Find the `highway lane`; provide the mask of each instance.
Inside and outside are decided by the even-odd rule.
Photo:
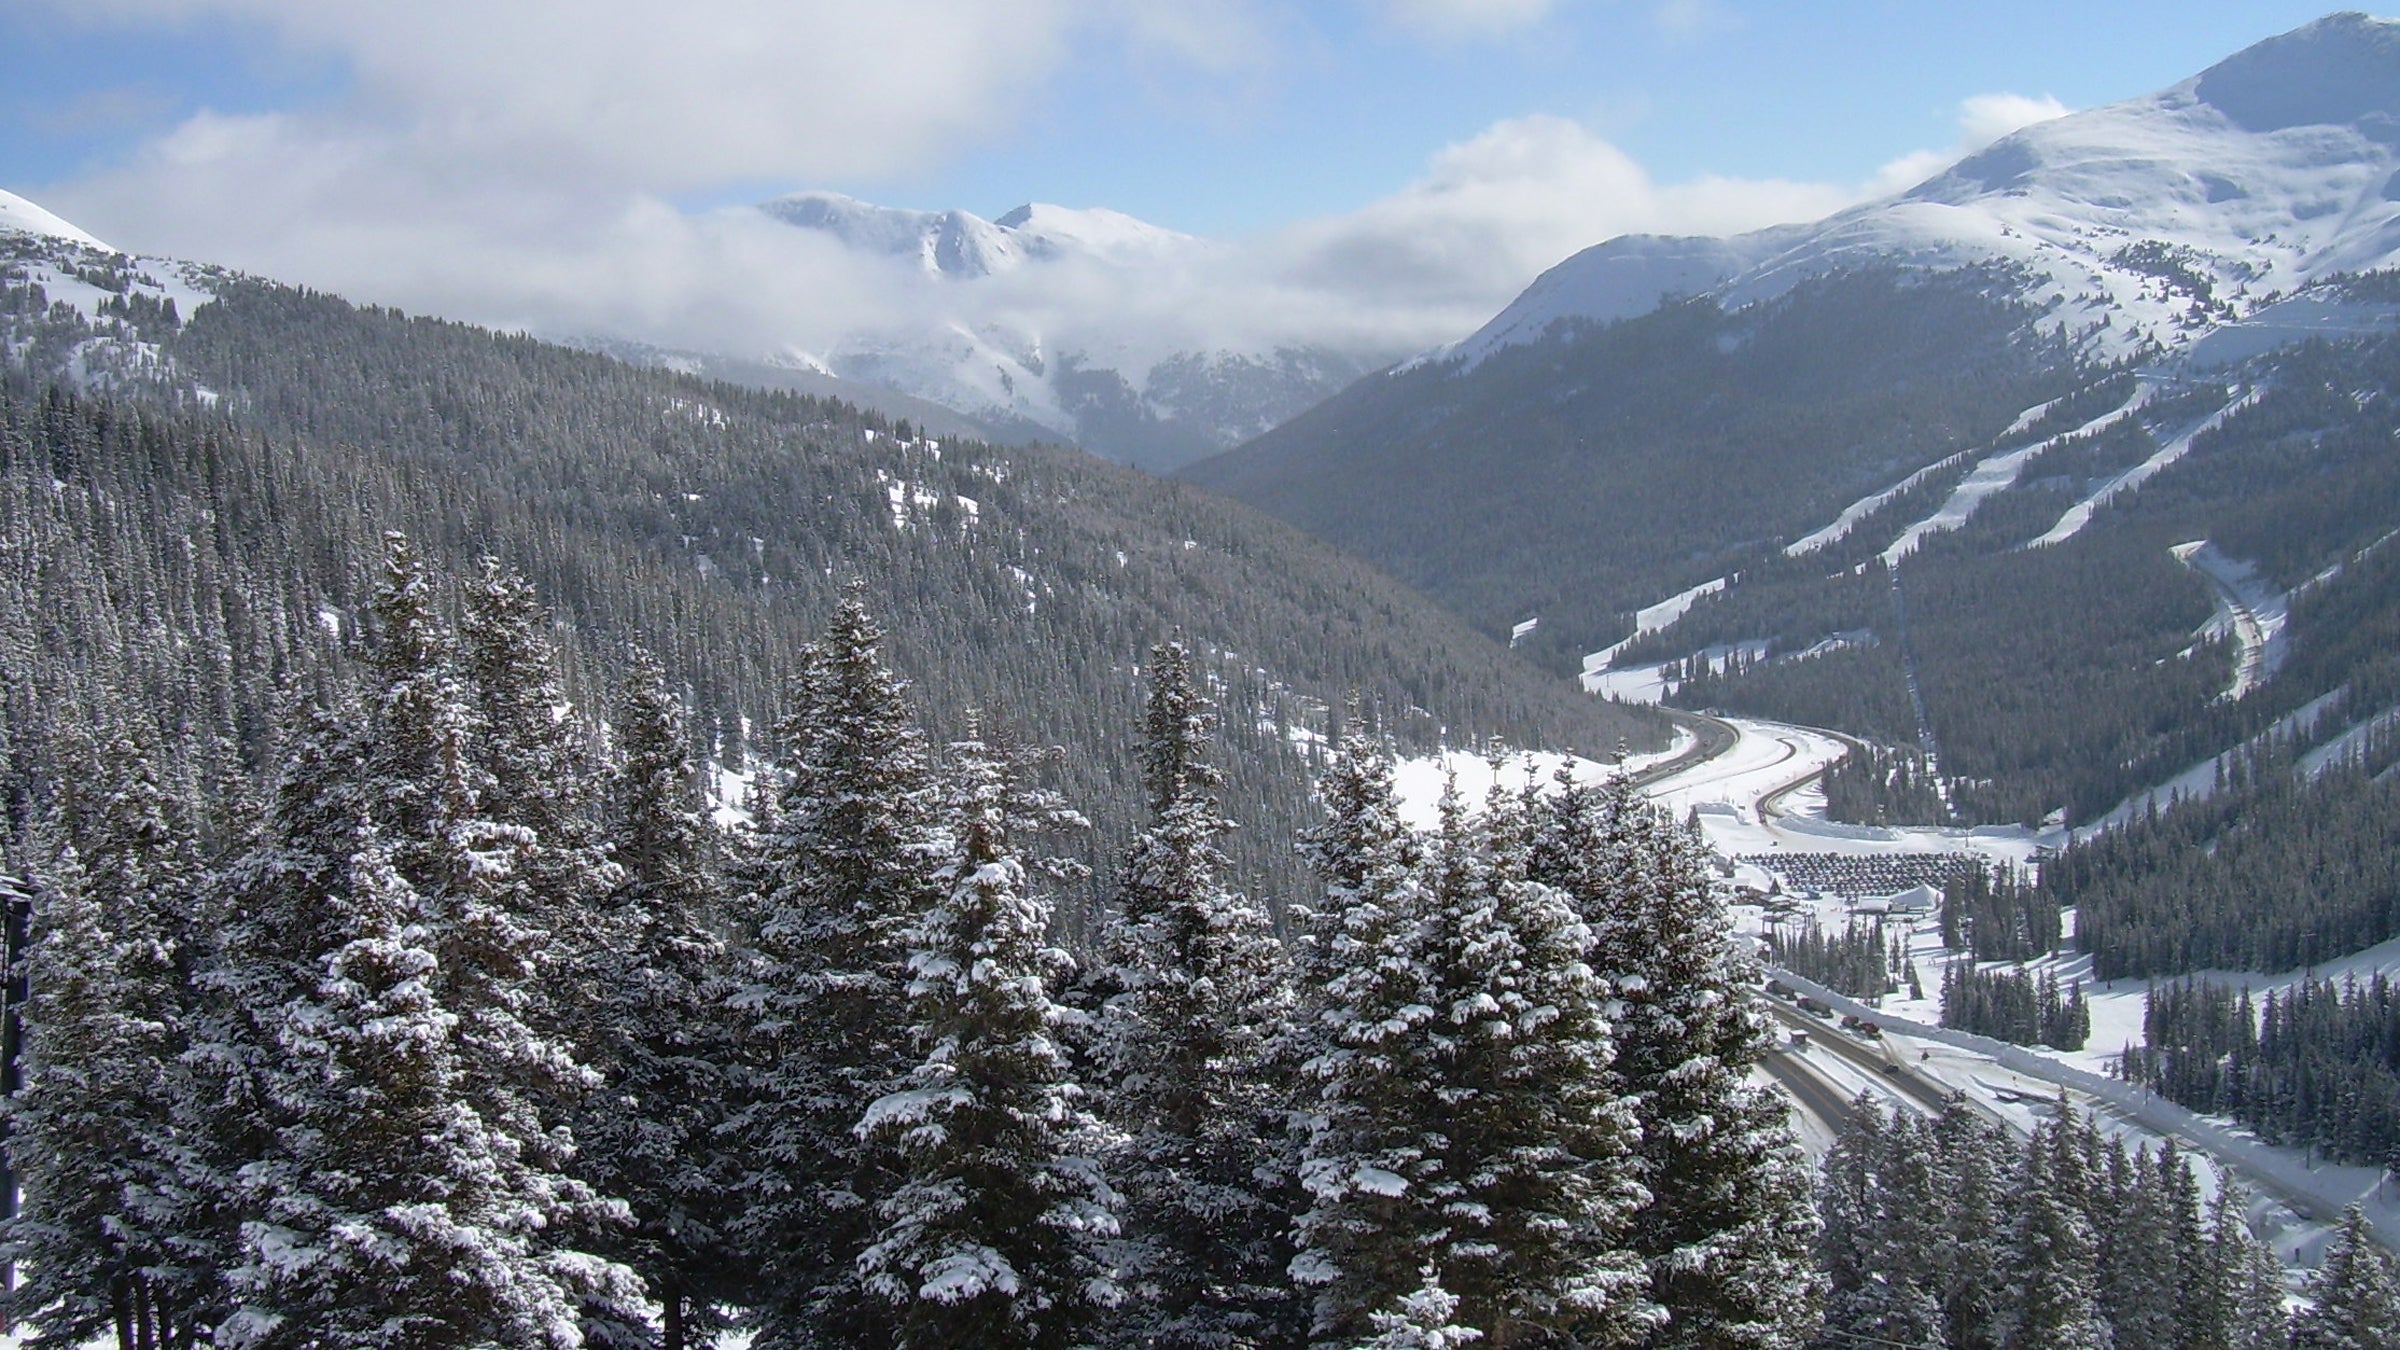
[[[1763,996],[1763,1005],[1788,1028],[1810,1032],[1812,1052],[1820,1050],[1841,1058],[1879,1080],[1929,1113],[1937,1114],[1948,1106],[1952,1092],[1928,1081],[1899,1063],[1886,1045],[1870,1045],[1839,1029],[1835,1023],[1818,1019],[1778,999]]]
[[[1671,720],[1694,735],[1694,744],[1671,758],[1630,775],[1628,780],[1638,789],[1671,777],[1693,766],[1722,757],[1738,742],[1740,733],[1730,724],[1709,715],[1662,709]]]
[[[1836,1087],[1806,1063],[1807,1052],[1793,1052],[1787,1049],[1776,1049],[1759,1058],[1759,1068],[1770,1077],[1791,1097],[1798,1108],[1823,1124],[1828,1134],[1838,1134],[1853,1116],[1852,1104]]]

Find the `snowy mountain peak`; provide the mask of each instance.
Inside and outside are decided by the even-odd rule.
[[[0,190],[0,233],[14,232],[47,236],[107,252],[117,250],[44,208],[11,192]]]
[[[783,223],[828,234],[854,249],[915,261],[926,274],[969,281],[1013,270],[1027,262],[1082,256],[1111,263],[1151,261],[1199,241],[1116,211],[1027,203],[992,221],[963,210],[921,211],[876,205],[832,192],[804,191],[762,203],[758,210]]]
[[[881,206],[831,192],[805,191],[770,200],[757,209],[782,223],[829,234],[850,248],[914,261],[928,274],[954,278],[977,278],[1013,268],[1024,260],[1024,242],[1012,232],[963,210],[933,212]]]
[[[2377,119],[2389,124],[2400,112],[2400,22],[2354,12],[2334,14],[2252,46],[2204,72],[2192,82],[2193,94],[2246,132],[2263,133],[2314,125],[2362,124]]]
[[[1104,208],[1071,208],[1045,203],[1025,203],[1006,213],[992,223],[1030,240],[1044,241],[1060,254],[1082,254],[1112,261],[1137,261],[1154,259],[1200,243],[1196,237],[1145,222],[1128,214]]]
[[[2036,124],[2002,139],[1910,190],[1815,222],[1722,239],[1616,238],[1561,262],[1473,337],[1422,359],[1462,358],[1468,366],[1505,347],[1538,340],[1562,322],[1602,322],[1648,312],[1667,294],[1709,294],[1731,307],[1774,298],[1808,277],[1870,265],[1942,270],[1998,262],[2026,279],[2021,298],[2043,311],[2042,327],[2114,358],[2155,346],[2178,352],[2205,343],[2254,350],[2268,335],[2386,319],[2325,309],[2316,298],[2286,298],[2335,274],[2400,264],[2400,22],[2341,13],[2257,44],[2162,92]]]

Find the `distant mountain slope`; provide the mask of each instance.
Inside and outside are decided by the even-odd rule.
[[[1178,627],[1203,655],[1227,722],[1228,800],[1243,804],[1245,863],[1273,883],[1293,877],[1288,829],[1309,814],[1308,771],[1334,710],[1355,690],[1409,744],[1494,736],[1597,753],[1663,741],[1656,719],[1626,716],[1536,672],[1381,575],[1239,505],[1067,451],[929,438],[836,402],[753,391],[209,271],[104,253],[54,237],[0,231],[0,433],[12,435],[10,548],[0,549],[0,744],[25,773],[115,692],[138,691],[149,716],[195,718],[215,772],[257,753],[273,722],[288,645],[350,630],[368,593],[380,531],[404,527],[456,567],[488,550],[528,574],[557,609],[579,700],[600,698],[629,639],[657,648],[697,707],[704,749],[736,761],[778,714],[784,679],[848,578],[861,576],[930,715],[977,707],[1029,742],[1066,746],[1061,785],[1087,802],[1124,802],[1146,648]],[[1105,857],[1122,820],[1102,820]]]
[[[1662,294],[1713,294],[1732,308],[1778,295],[1808,276],[1886,263],[1936,269],[2007,261],[2026,276],[2024,298],[2044,307],[2044,328],[2077,336],[2091,355],[2110,360],[2154,346],[2174,350],[2225,324],[2276,323],[2276,300],[2315,279],[2389,264],[2400,248],[2400,22],[2339,13],[2248,49],[2160,93],[2037,124],[2009,136],[1911,190],[1807,225],[1784,226],[1728,239],[1617,238],[1563,261],[1479,332],[1436,357],[1472,365],[1504,347],[1539,340],[1558,326],[1626,318],[1655,309]]]
[[[2388,632],[2400,613],[2386,542],[2400,530],[2389,443],[2400,427],[2400,23],[2344,13],[2261,43],[2162,93],[2028,127],[1907,192],[1815,222],[1726,239],[1621,238],[1562,262],[1473,338],[1375,377],[1249,445],[1182,471],[1367,556],[1499,636],[1538,619],[1524,644],[1599,690],[1744,710],[1847,729],[1907,750],[1891,781],[1933,773],[1966,819],[2100,818],[2123,798],[2311,708],[2329,737],[2400,704],[2400,680],[2357,634]],[[1847,802],[1898,800],[1851,782]]]
[[[2066,392],[2078,381],[2067,345],[2029,334],[2038,312],[2015,298],[2021,279],[2000,268],[1929,274],[1889,269],[1816,278],[1771,301],[1733,312],[1703,297],[1600,328],[1499,350],[1468,373],[1430,364],[1368,380],[1235,452],[1186,468],[1182,477],[1257,505],[1368,559],[1446,603],[1495,637],[1538,617],[1531,648],[1563,671],[1620,634],[1631,610],[1717,575],[1772,541],[1792,540],[1832,518],[1847,503],[1919,466],[1994,437],[2023,407]]]
[[[1723,239],[1621,237],[1562,261],[1474,336],[1352,387],[1339,400],[1184,475],[1262,506],[1374,559],[1497,634],[1539,617],[1542,644],[1560,660],[1624,636],[1632,611],[1723,573],[1721,551],[1821,528],[1846,505],[2000,432],[2010,400],[2088,382],[2079,370],[2166,359],[2215,370],[2305,338],[2365,336],[2400,328],[2400,305],[2343,278],[2400,261],[2400,23],[2340,13],[2256,45],[2161,93],[2029,126],[1906,192],[1817,221]]]

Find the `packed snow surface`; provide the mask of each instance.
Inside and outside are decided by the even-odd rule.
[[[2069,431],[2023,447],[1993,454],[1979,460],[1949,497],[1932,514],[1906,527],[1880,555],[1888,569],[1916,550],[1928,535],[1962,528],[1988,499],[2013,486],[2027,463],[2067,439],[2097,433],[2134,414],[2155,394],[2155,384],[2141,380],[2125,403]]]

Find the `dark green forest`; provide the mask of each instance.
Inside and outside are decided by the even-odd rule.
[[[627,642],[651,645],[692,707],[697,751],[735,766],[773,708],[798,648],[853,578],[890,623],[893,660],[945,719],[979,708],[1024,742],[1064,746],[1061,786],[1102,804],[1123,799],[1142,652],[1178,630],[1199,654],[1227,714],[1226,771],[1247,827],[1229,847],[1279,897],[1296,878],[1287,837],[1304,816],[1311,761],[1351,695],[1405,746],[1487,739],[1600,754],[1662,742],[1663,722],[1583,698],[1369,569],[1241,507],[1064,449],[937,442],[844,405],[635,369],[603,357],[261,283],[220,278],[221,298],[185,316],[130,305],[94,324],[21,283],[0,291],[0,314],[17,356],[0,388],[5,503],[8,790],[20,805],[54,763],[57,732],[108,715],[161,725],[194,718],[201,761],[174,770],[208,782],[268,764],[280,680],[296,677],[303,649],[343,661],[370,584],[360,569],[385,529],[407,529],[436,560],[463,570],[489,552],[529,578],[554,605],[569,697],[589,708],[617,677]],[[73,361],[115,392],[64,394],[48,382]],[[84,279],[142,299],[135,276],[90,262]],[[1103,805],[1102,844],[1122,838],[1125,820]]]
[[[1180,471],[1182,477],[1230,493],[1361,555],[1438,599],[1495,637],[1528,616],[1544,621],[1526,650],[1563,672],[1630,629],[1630,612],[1687,586],[1743,568],[1765,549],[1820,526],[1857,498],[1997,434],[2019,410],[2075,388],[2062,351],[2021,335],[2030,313],[2010,299],[2004,271],[1973,268],[1938,275],[1873,269],[1804,282],[1777,300],[1730,312],[1703,297],[1610,325],[1581,327],[1494,353],[1469,373],[1442,361],[1364,381],[1240,449]]]

